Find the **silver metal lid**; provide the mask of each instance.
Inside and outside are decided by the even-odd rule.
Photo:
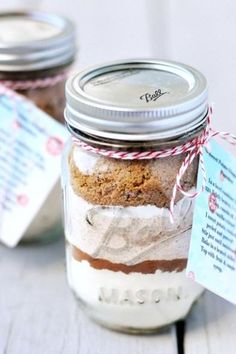
[[[67,103],[65,113],[66,122],[72,127],[88,134],[104,138],[131,141],[140,141],[168,139],[176,137],[191,131],[205,122],[208,106],[208,96],[206,79],[201,73],[191,67],[175,62],[143,59],[145,60],[126,60],[108,63],[100,66],[92,67],[75,75],[68,80],[66,86],[66,93]]]
[[[67,64],[71,62],[75,54],[75,29],[73,24],[67,19],[63,17],[43,12],[4,12],[0,14],[0,71],[27,71],[47,69]]]

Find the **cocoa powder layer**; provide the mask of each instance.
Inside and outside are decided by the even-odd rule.
[[[88,175],[82,173],[76,165],[73,159],[73,149],[69,158],[69,163],[72,187],[75,193],[81,196],[90,203],[100,205],[136,206],[149,204],[154,205],[160,208],[169,206],[170,201],[177,174],[185,156],[185,154],[152,160],[121,160],[103,157],[99,157],[92,174]],[[196,158],[193,163],[190,165],[182,179],[182,185],[185,191],[190,189],[195,186],[198,162]],[[182,198],[181,194],[177,192],[176,202]]]
[[[187,258],[168,260],[149,260],[133,265],[127,265],[120,263],[114,263],[104,259],[94,258],[88,254],[82,251],[78,248],[71,244],[68,244],[68,247],[71,247],[72,256],[75,260],[80,261],[86,260],[85,261],[89,262],[90,266],[96,269],[100,269],[100,270],[104,269],[109,270],[116,272],[120,271],[126,274],[137,272],[137,273],[150,274],[154,274],[158,270],[165,272],[174,272],[174,271],[178,272],[182,271],[186,268],[187,262]]]
[[[37,106],[42,110],[58,121],[64,124],[65,92],[65,85],[66,79],[65,79],[58,82],[54,85],[40,88],[32,88],[24,90],[20,89],[15,91],[26,97],[32,101]],[[68,65],[63,65],[63,66],[55,68],[44,70],[21,72],[4,72],[0,71],[0,80],[14,81],[24,81],[31,80],[33,81],[53,77],[63,72],[68,68]]]
[[[34,102],[35,105],[55,119],[60,122],[64,124],[64,118],[65,96],[64,92],[65,88],[65,79],[52,86],[42,88],[38,88],[25,90],[19,90],[18,92]]]

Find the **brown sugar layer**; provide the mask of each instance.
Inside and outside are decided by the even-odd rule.
[[[173,271],[179,272],[183,271],[186,267],[187,263],[187,259],[185,258],[169,260],[149,260],[133,265],[127,265],[120,263],[114,263],[104,259],[94,258],[73,245],[69,245],[72,249],[72,256],[75,260],[80,261],[86,260],[85,261],[89,262],[90,266],[96,269],[100,269],[100,270],[104,269],[109,270],[116,272],[120,271],[126,274],[133,273],[154,274],[158,270],[165,272],[175,272]]]
[[[73,160],[73,149],[69,158],[70,175],[72,187],[75,193],[81,196],[90,203],[98,205],[125,206],[155,205],[160,208],[169,206],[177,174],[185,156],[185,154],[152,160],[121,160],[104,157],[99,156],[95,165],[93,173],[88,175],[81,172]],[[186,171],[182,179],[182,186],[185,192],[195,186],[196,180],[198,162],[196,158]],[[176,198],[176,202],[182,198],[182,194],[178,192]]]

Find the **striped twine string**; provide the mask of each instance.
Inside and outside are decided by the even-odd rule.
[[[174,147],[157,151],[132,152],[128,152],[112,150],[108,150],[94,147],[72,136],[74,143],[82,148],[83,150],[111,158],[126,160],[145,160],[163,158],[170,156],[174,156],[182,154],[186,154],[186,155],[176,176],[169,207],[170,217],[171,224],[174,222],[174,208],[176,197],[178,191],[186,197],[194,199],[205,190],[206,183],[207,179],[204,159],[203,156],[203,147],[207,148],[211,139],[218,136],[234,146],[236,145],[236,136],[227,132],[214,131],[210,126],[212,114],[212,109],[210,106],[209,108],[206,127],[203,131],[201,135],[181,145]],[[186,192],[181,185],[181,181],[184,174],[197,156],[199,156],[200,169],[202,176],[202,184],[199,190],[192,193]]]
[[[63,72],[54,76],[42,78],[41,79],[29,80],[0,80],[0,84],[12,90],[24,90],[42,88],[50,87],[54,86],[58,83],[66,79],[68,75],[67,70]]]

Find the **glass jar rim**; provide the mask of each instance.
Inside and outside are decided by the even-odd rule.
[[[160,150],[174,147],[179,146],[195,138],[200,136],[207,126],[207,114],[203,123],[191,131],[180,135],[170,139],[157,140],[139,141],[125,141],[110,139],[102,138],[94,135],[90,135],[81,131],[66,123],[67,128],[73,137],[95,148],[99,148],[109,150],[125,151],[129,152],[136,151],[146,151],[156,149]]]

